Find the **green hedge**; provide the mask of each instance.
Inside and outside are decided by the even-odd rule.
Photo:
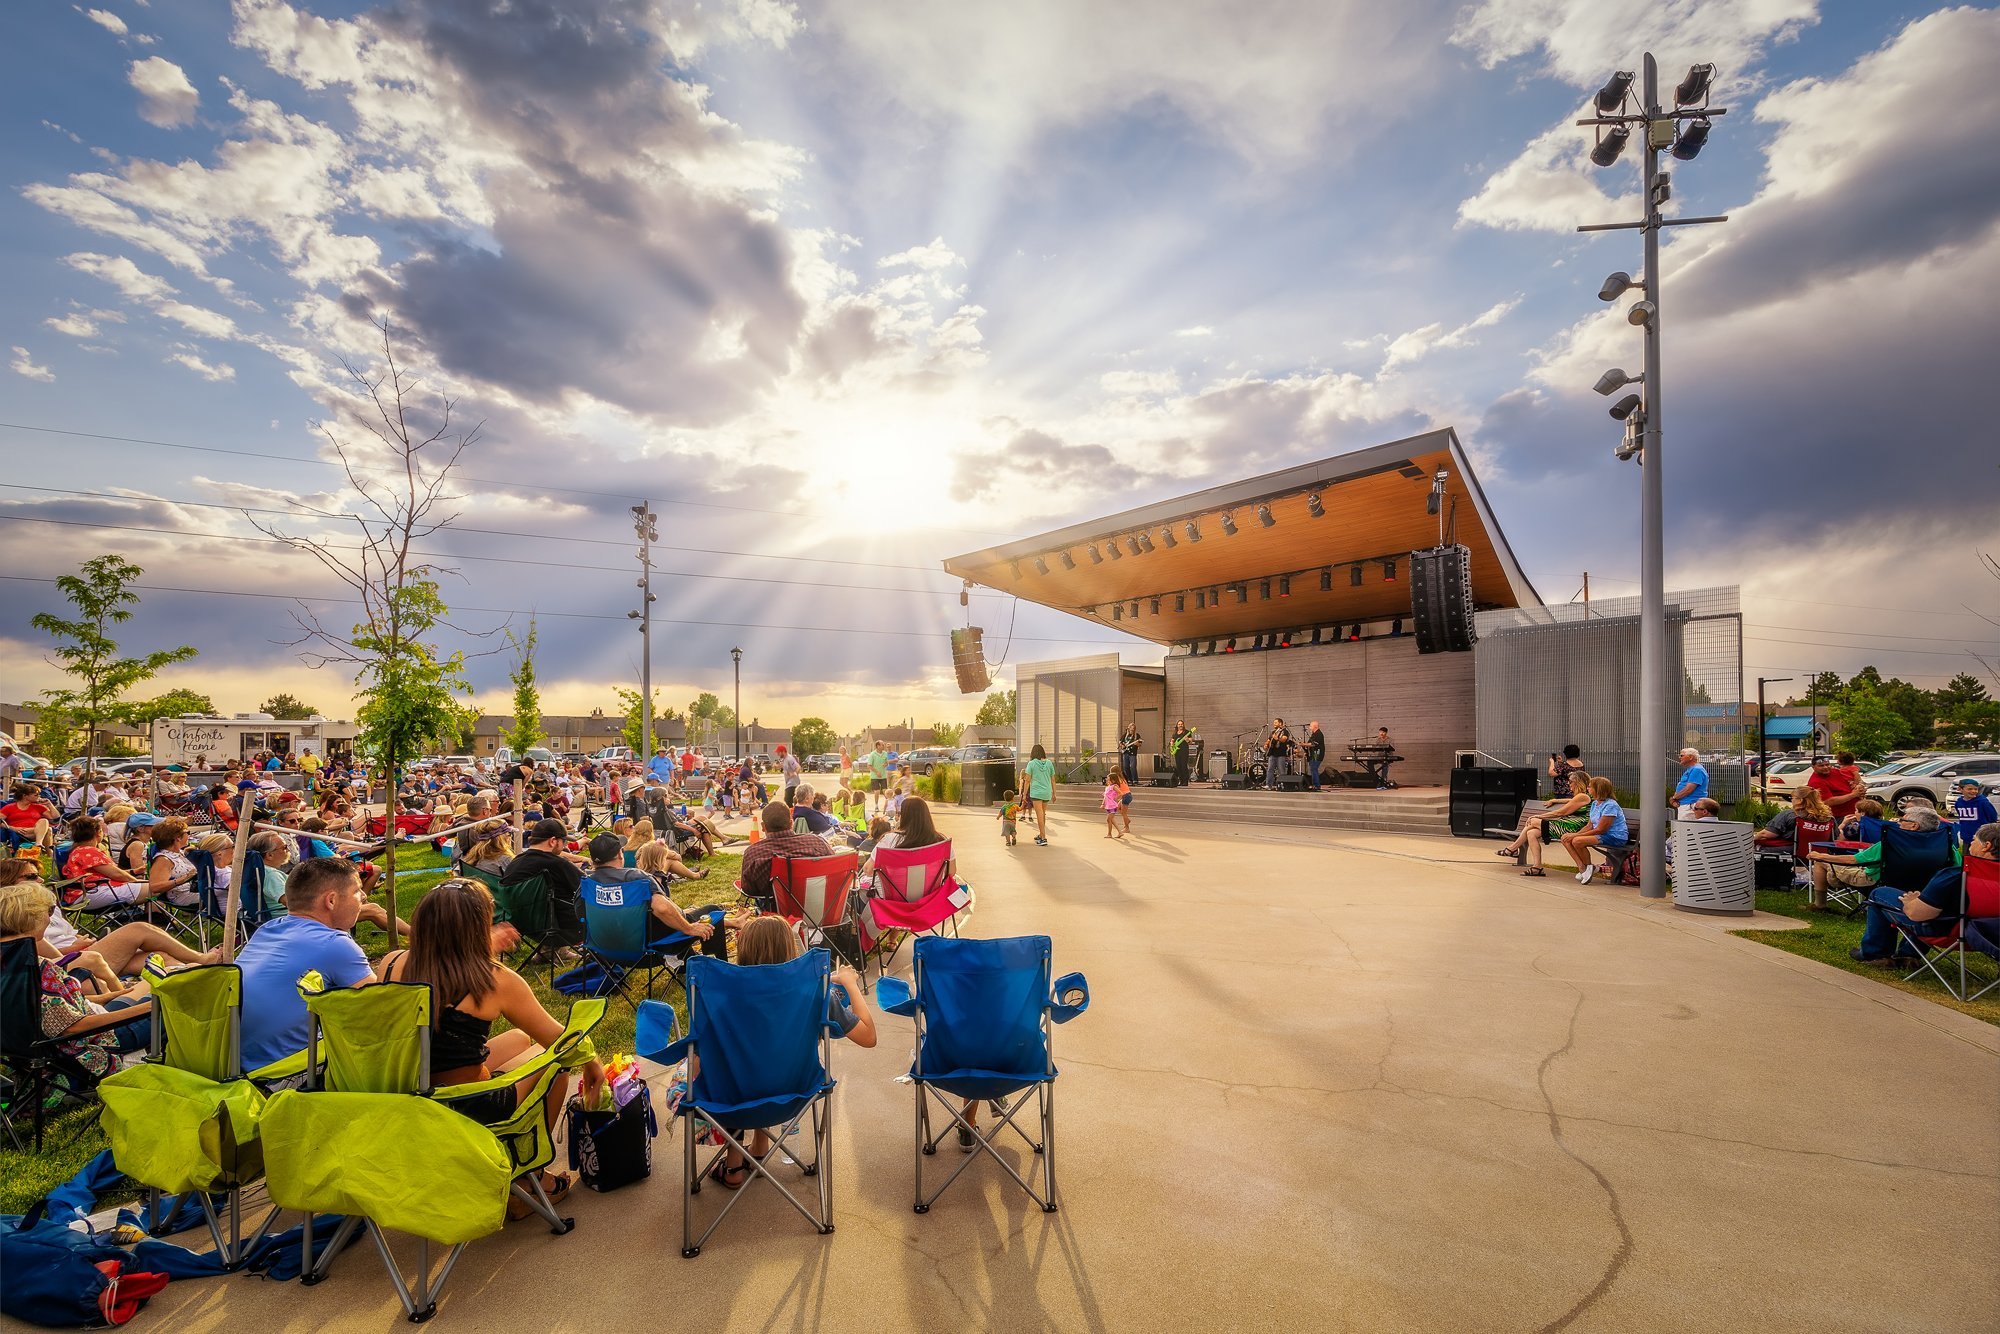
[[[959,766],[954,763],[941,763],[936,765],[930,775],[918,776],[915,780],[916,794],[942,804],[956,804],[962,797],[962,778]]]

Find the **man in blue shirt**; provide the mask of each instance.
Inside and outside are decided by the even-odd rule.
[[[1970,776],[1958,780],[1957,791],[1953,804],[1952,813],[1960,843],[1969,847],[1982,826],[2000,821],[2000,812],[1996,812],[1995,804],[1982,793],[1979,780]]]
[[[357,987],[373,980],[369,962],[351,933],[362,909],[361,878],[354,864],[343,859],[318,857],[301,862],[286,878],[286,915],[261,926],[236,959],[242,973],[241,1045],[244,1069],[253,1070],[306,1048],[309,1016],[297,988],[301,974],[317,970],[329,988]]]
[[[667,783],[674,775],[674,766],[665,744],[656,745],[654,755],[647,763],[646,772],[648,777],[656,778],[663,783]]]
[[[1674,792],[1671,803],[1678,808],[1678,815],[1682,820],[1695,818],[1694,804],[1709,796],[1710,778],[1707,770],[1699,761],[1699,753],[1691,748],[1683,748],[1679,756],[1682,767],[1680,784]]]

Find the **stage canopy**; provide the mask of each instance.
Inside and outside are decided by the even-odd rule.
[[[1453,431],[1444,429],[1221,486],[949,559],[943,567],[962,579],[1103,623],[1161,644],[1344,624],[1381,622],[1410,615],[1410,552],[1439,544],[1439,518],[1426,510],[1438,470],[1446,471],[1441,511],[1449,535],[1469,549],[1473,598],[1478,610],[1540,604],[1540,600],[1509,549]]]

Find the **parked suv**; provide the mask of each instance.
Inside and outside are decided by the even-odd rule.
[[[953,750],[940,747],[924,747],[912,751],[903,757],[903,762],[908,764],[914,775],[929,775],[938,764],[951,762],[953,758]]]
[[[994,743],[977,743],[962,747],[956,753],[956,762],[979,762],[983,761],[1010,762],[1015,758],[1013,750],[1010,746]]]
[[[1936,758],[1899,773],[1867,779],[1866,794],[1898,809],[1911,800],[1923,801],[1939,809],[1948,809],[1954,794],[1953,789],[1960,778],[1977,778],[1984,787],[2000,776],[2000,754],[1961,753]]]

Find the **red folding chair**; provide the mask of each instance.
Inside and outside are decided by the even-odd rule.
[[[1962,913],[1945,931],[1935,936],[1914,935],[1907,928],[1898,931],[1919,959],[1919,966],[1904,978],[1910,981],[1927,972],[1937,979],[1957,1000],[1977,999],[2000,984],[1999,978],[1968,995],[1967,949],[1961,934],[1963,920],[2000,918],[2000,862],[1968,858],[1963,865]],[[1955,976],[1949,968],[1953,955],[1957,957]]]
[[[859,855],[853,850],[822,857],[773,857],[771,864],[771,884],[777,912],[795,928],[805,949],[823,945],[861,974],[865,985],[865,953],[860,947],[858,925],[849,921],[849,908],[858,879]]]
[[[875,892],[862,916],[864,946],[874,951],[889,933],[957,935],[957,917],[971,902],[971,889],[949,873],[952,843],[948,839],[918,849],[878,848],[874,856]],[[901,939],[896,938],[886,955],[878,954],[878,969],[884,970],[900,947]]]

